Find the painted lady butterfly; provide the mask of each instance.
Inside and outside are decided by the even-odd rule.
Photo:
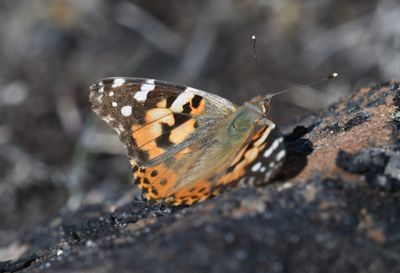
[[[241,182],[260,184],[270,181],[279,170],[285,157],[283,138],[274,123],[267,118],[271,96],[258,96],[240,107],[218,96],[192,88],[155,80],[134,78],[108,78],[90,86],[90,99],[93,110],[117,132],[122,142],[126,145],[136,184],[142,189],[147,200],[155,202],[164,202],[171,205],[191,205],[196,202],[201,201]]]

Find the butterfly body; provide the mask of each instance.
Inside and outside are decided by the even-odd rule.
[[[282,164],[285,154],[282,138],[274,123],[267,118],[266,113],[270,102],[263,97],[257,97],[241,106],[236,105],[225,99],[212,94],[192,88],[148,79],[126,78],[110,78],[102,80],[91,86],[90,100],[94,111],[115,130],[126,147],[134,175],[135,182],[143,191],[146,198],[150,201],[158,202],[162,201],[172,205],[189,205],[220,193],[226,188],[235,186],[239,182],[266,183],[276,174]]]

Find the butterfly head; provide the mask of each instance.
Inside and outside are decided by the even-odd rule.
[[[261,110],[264,115],[268,114],[269,110],[270,110],[270,106],[272,97],[272,95],[268,94],[266,95],[265,95],[259,103],[259,106]]]
[[[252,99],[249,103],[250,106],[255,110],[260,113],[264,116],[267,115],[270,109],[271,99],[272,99],[272,95],[268,94],[264,96],[258,96]]]

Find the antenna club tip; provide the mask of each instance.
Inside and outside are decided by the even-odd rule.
[[[334,78],[338,77],[339,74],[336,72],[332,73],[331,76],[330,74],[328,78]]]

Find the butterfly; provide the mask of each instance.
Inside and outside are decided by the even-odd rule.
[[[234,187],[239,183],[263,184],[268,182],[278,173],[286,155],[282,136],[277,127],[267,116],[270,105],[270,96],[258,96],[240,106],[214,94],[189,87],[151,79],[131,78],[108,78],[91,85],[89,98],[94,112],[116,131],[122,143],[126,146],[135,181],[149,202],[162,203],[174,206],[193,204],[219,194],[226,189]]]

